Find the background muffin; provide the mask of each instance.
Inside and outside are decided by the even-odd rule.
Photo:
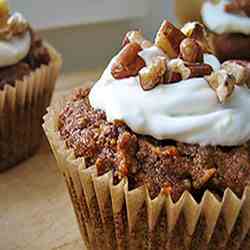
[[[220,1],[206,1],[203,5],[201,13],[203,21],[212,34],[211,35],[212,43],[216,54],[222,62],[229,59],[241,59],[250,60],[250,16],[250,1],[240,0],[233,0],[231,1],[223,0]]]
[[[17,12],[11,13],[7,1],[1,1],[0,10],[0,54],[0,118],[0,171],[14,165],[18,162],[25,159],[34,153],[40,144],[42,135],[41,120],[46,108],[49,104],[61,64],[61,58],[51,46],[43,42],[39,36],[32,29],[22,14]]]

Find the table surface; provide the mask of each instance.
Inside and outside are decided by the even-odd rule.
[[[63,180],[56,166],[56,164],[45,137],[44,141],[40,149],[35,156],[13,168],[6,172],[0,174],[0,250],[83,250],[84,246],[79,233],[78,228],[70,200]],[[101,70],[79,73],[62,76],[57,83],[53,101],[59,95],[67,92],[71,89],[87,82],[97,79],[100,74]]]

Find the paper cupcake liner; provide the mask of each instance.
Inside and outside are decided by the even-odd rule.
[[[14,87],[8,84],[5,85],[3,90],[0,90],[0,171],[12,166],[20,161],[25,159],[34,153],[40,144],[43,132],[41,127],[42,123],[42,118],[46,111],[51,99],[57,77],[58,77],[62,62],[61,57],[50,45],[46,44],[46,45],[51,57],[51,62],[47,65],[43,65],[32,73],[24,77],[22,81],[16,81]]]
[[[43,126],[58,164],[67,184],[83,239],[88,249],[97,249],[108,250],[112,249],[129,250],[145,249],[156,250],[166,249],[173,250],[209,250],[219,250],[223,249],[232,250],[250,250],[250,188],[247,186],[240,200],[231,190],[227,189],[222,200],[218,201],[213,194],[208,191],[204,194],[201,202],[197,203],[189,192],[185,192],[177,203],[173,203],[170,197],[161,193],[158,197],[152,200],[144,186],[128,191],[128,182],[125,177],[118,185],[113,185],[111,171],[98,178],[95,166],[86,169],[83,158],[75,158],[72,150],[67,148],[57,129],[58,114],[65,105],[66,99],[62,98],[55,106],[48,108],[48,114],[44,117],[45,122]]]

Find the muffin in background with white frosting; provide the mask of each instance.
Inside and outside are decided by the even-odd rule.
[[[35,152],[39,146],[42,138],[42,133],[41,124],[42,118],[50,101],[54,87],[61,65],[61,59],[59,54],[48,44],[44,42],[21,13],[17,12],[11,12],[8,2],[5,0],[1,0],[0,3],[0,118],[0,171],[12,166],[21,161],[27,158]]]
[[[71,96],[50,107],[45,119],[44,128],[71,196],[82,235],[88,249],[156,249],[191,249],[249,249],[250,231],[250,195],[249,191],[250,177],[250,75],[249,62],[232,60],[221,64],[211,51],[204,26],[199,23],[186,24],[181,30],[168,21],[164,21],[159,30],[154,42],[148,41],[140,31],[132,31],[125,34],[121,50],[109,63],[100,79],[89,89],[80,88],[74,91]]]
[[[232,59],[239,59],[250,60],[250,0],[217,0],[211,1],[209,0],[204,3],[202,7],[201,13],[202,17],[204,23],[211,33],[211,42],[216,54],[221,61]]]

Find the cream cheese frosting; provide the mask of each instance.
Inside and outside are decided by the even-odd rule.
[[[29,31],[24,32],[26,33],[16,36],[14,36],[9,39],[4,40],[0,40],[0,67],[4,67],[13,65],[17,63],[26,57],[30,49],[31,45],[31,35]],[[14,13],[13,17],[18,17],[18,21],[24,23],[26,22],[26,20],[21,13]]]
[[[241,33],[246,35],[250,35],[250,18],[246,16],[242,16],[230,13],[225,12],[224,7],[226,3],[231,2],[226,0],[222,0],[217,4],[212,3],[212,1],[208,1],[204,3],[201,12],[202,17],[203,21],[210,30],[218,34],[227,33]]]
[[[215,92],[209,86],[207,82],[204,78],[195,78],[181,81],[177,83],[166,85],[162,84],[149,91],[145,91],[141,88],[138,77],[132,77],[120,80],[114,79],[111,73],[111,67],[115,57],[108,66],[101,78],[94,86],[91,91],[89,97],[91,105],[96,109],[100,109],[106,112],[108,121],[122,120],[135,132],[139,134],[148,135],[160,140],[165,139],[170,139],[187,143],[193,143],[203,145],[218,145],[229,146],[242,144],[250,139],[250,90],[244,87],[237,87],[229,101],[223,105],[219,103]],[[154,56],[162,53],[158,48],[149,48],[140,53],[148,62]],[[205,55],[204,60],[215,68],[219,68],[219,61],[212,55]]]

